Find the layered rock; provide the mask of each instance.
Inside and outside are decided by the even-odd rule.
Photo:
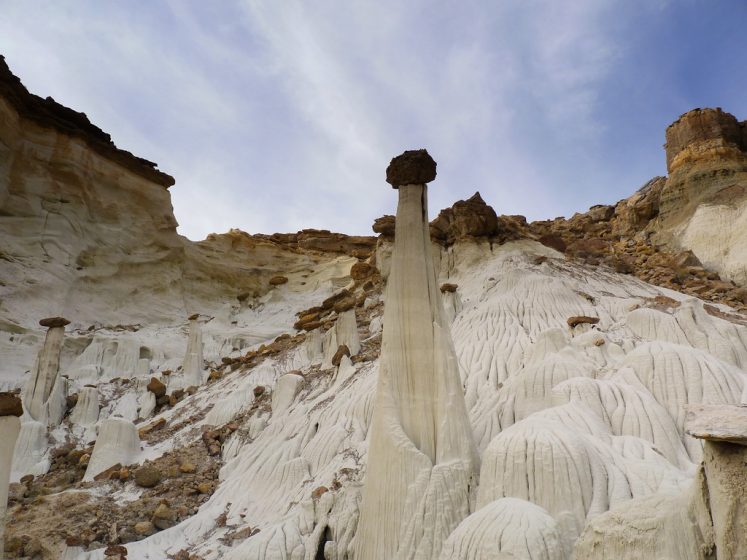
[[[747,249],[743,241],[743,233],[747,227],[747,121],[740,122],[733,116],[718,109],[696,109],[683,115],[666,130],[667,166],[670,175],[661,193],[659,218],[650,228],[657,240],[692,250],[705,265],[713,267],[725,276],[747,285]]]
[[[445,539],[470,510],[470,488],[479,463],[466,410],[456,358],[444,312],[432,257],[427,217],[427,187],[423,184],[395,184],[398,177],[433,178],[436,164],[421,150],[422,169],[414,169],[413,154],[408,152],[393,160],[387,173],[399,191],[395,241],[387,289],[379,376],[370,435],[367,468],[359,523],[356,533],[356,558],[373,560],[383,558],[437,558]]]
[[[1,259],[0,284],[4,315],[0,318],[0,351],[5,359],[0,365],[0,388],[19,386],[20,374],[30,368],[32,346],[41,342],[34,318],[55,314],[69,317],[74,321],[71,330],[84,329],[63,349],[62,370],[92,338],[97,339],[71,375],[78,379],[134,375],[148,364],[140,362],[161,351],[128,336],[97,336],[99,327],[125,327],[133,333],[143,326],[173,325],[197,309],[217,319],[213,324],[225,331],[252,314],[252,310],[271,289],[269,280],[279,274],[290,279],[284,293],[309,290],[346,276],[355,259],[368,257],[376,243],[374,237],[348,236],[323,230],[305,230],[296,234],[250,235],[235,229],[194,243],[179,235],[168,189],[174,179],[156,169],[154,164],[117,148],[108,135],[90,123],[85,115],[29,93],[1,61],[0,70],[0,215]],[[277,331],[258,335],[259,340],[281,333]],[[122,361],[132,362],[132,367],[120,368]]]

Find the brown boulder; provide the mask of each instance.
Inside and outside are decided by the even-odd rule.
[[[395,188],[406,185],[417,185],[429,183],[436,178],[436,170],[437,164],[424,148],[419,150],[410,150],[406,151],[392,159],[386,170],[386,181]]]
[[[153,376],[147,386],[147,390],[151,392],[155,395],[157,399],[163,397],[166,393],[166,385],[158,379]]]
[[[126,557],[128,552],[126,547],[121,545],[111,545],[106,548],[104,552],[104,556],[108,557],[117,556],[122,557]]]
[[[348,356],[349,358],[351,354],[348,346],[343,344],[339,346],[331,361],[334,366],[337,367],[340,365],[343,356]]]
[[[574,316],[567,319],[567,323],[569,327],[574,328],[581,324],[589,324],[593,325],[598,323],[601,320],[597,317],[581,316]]]
[[[351,295],[350,296],[338,301],[334,304],[333,309],[337,314],[342,313],[351,309],[356,305],[357,301],[355,297]]]
[[[385,237],[394,238],[395,234],[396,220],[395,216],[389,215],[385,215],[375,220],[372,226],[372,230],[376,233],[383,235]]]
[[[13,416],[20,417],[23,413],[22,401],[17,395],[7,392],[0,392],[0,417],[5,416]]]
[[[325,310],[332,309],[337,302],[351,296],[351,294],[348,290],[344,289],[339,292],[331,296],[324,300],[321,307]]]
[[[70,321],[64,318],[60,317],[52,317],[48,318],[40,319],[39,324],[43,327],[52,328],[59,327],[63,327],[71,323]]]
[[[457,284],[449,283],[445,283],[441,285],[440,290],[443,293],[447,293],[447,292],[451,293],[456,292],[458,286]]]
[[[702,263],[698,258],[691,250],[687,250],[680,253],[675,256],[674,263],[676,267],[684,268],[685,267],[702,267]]]
[[[134,477],[135,483],[139,486],[145,488],[151,488],[157,485],[162,480],[162,474],[158,469],[151,465],[146,464],[135,470]]]
[[[566,243],[560,235],[556,234],[547,234],[542,236],[538,239],[539,243],[540,243],[557,251],[565,254],[567,247]]]
[[[430,234],[433,239],[444,241],[449,245],[458,239],[468,237],[490,237],[496,235],[499,230],[499,220],[493,208],[485,203],[478,191],[473,196],[466,200],[457,201],[452,207],[442,210],[436,218],[430,223]]]
[[[365,279],[374,274],[375,270],[375,267],[368,263],[364,262],[356,262],[351,268],[350,275],[352,279],[356,281],[360,281]]]
[[[591,207],[588,212],[588,216],[593,222],[608,221],[613,217],[615,213],[615,207],[610,205],[597,205]]]
[[[284,276],[276,276],[272,277],[269,281],[270,286],[276,286],[284,284],[288,282],[288,278]]]
[[[609,243],[601,238],[592,237],[592,238],[579,239],[571,244],[568,248],[573,254],[582,257],[602,257],[609,251]]]

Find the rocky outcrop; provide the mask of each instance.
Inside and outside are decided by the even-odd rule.
[[[0,97],[10,104],[19,116],[44,128],[53,128],[65,137],[80,139],[93,151],[152,182],[166,188],[174,184],[174,178],[157,169],[157,164],[135,156],[127,151],[117,148],[109,135],[91,123],[85,114],[77,112],[58,103],[50,96],[45,99],[31,93],[24,87],[19,78],[13,75],[6,62],[4,57],[0,55]]]
[[[743,243],[743,233],[747,225],[747,122],[738,122],[735,117],[718,109],[696,109],[683,115],[667,129],[666,140],[667,162],[669,177],[661,192],[659,215],[649,228],[656,242],[666,243],[676,248],[691,249],[706,266],[714,268],[725,277],[747,285],[747,244]]]
[[[708,108],[702,109],[698,108],[685,113],[666,129],[666,155],[667,169],[670,174],[689,160],[705,157],[709,159],[717,155],[725,155],[729,149],[735,148],[743,152],[747,150],[747,121],[740,122],[732,115],[725,112],[720,108],[712,109]]]
[[[437,164],[425,149],[407,151],[392,159],[386,170],[386,181],[395,188],[402,186],[414,184],[425,184],[432,181],[436,178],[436,170]]]
[[[493,208],[485,202],[478,191],[473,196],[466,200],[457,201],[452,207],[442,210],[436,218],[431,222],[429,228],[431,239],[442,245],[450,246],[458,241],[482,239],[499,243],[524,238],[530,236],[525,217],[504,215],[498,216]],[[395,225],[395,216],[384,216],[375,220],[372,228],[375,233],[379,233],[386,240],[394,239]]]

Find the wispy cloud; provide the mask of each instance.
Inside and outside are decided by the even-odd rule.
[[[267,232],[319,227],[364,234],[375,217],[394,208],[393,195],[382,180],[388,159],[404,149],[427,146],[439,163],[439,176],[431,192],[432,213],[477,190],[501,212],[548,218],[622,197],[664,166],[659,148],[666,117],[657,113],[670,99],[688,99],[674,72],[693,84],[702,68],[674,64],[678,47],[688,54],[688,26],[698,27],[697,9],[665,2],[580,0],[570,3],[535,0],[489,3],[473,0],[457,3],[441,1],[318,2],[241,0],[219,4],[176,0],[139,7],[86,1],[75,3],[8,1],[0,23],[0,49],[30,89],[86,112],[123,147],[157,162],[178,181],[171,191],[181,231],[193,239],[232,227]],[[711,35],[711,48],[728,48],[735,62],[721,71],[739,82],[738,32]],[[683,28],[657,50],[673,19]],[[669,71],[667,84],[661,82],[661,68]],[[734,87],[733,104],[741,103]]]

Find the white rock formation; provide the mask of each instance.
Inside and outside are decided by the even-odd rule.
[[[82,426],[87,426],[97,423],[99,416],[99,393],[97,387],[84,387],[79,391],[77,403],[70,415],[70,422]]]
[[[43,346],[39,353],[31,375],[24,389],[23,400],[25,410],[32,419],[53,426],[59,425],[65,412],[66,380],[59,375],[60,355],[64,338],[64,324],[48,328]]]
[[[13,454],[12,481],[16,481],[26,474],[38,475],[46,473],[51,465],[48,455],[48,448],[47,425],[34,421],[26,421],[22,423],[19,436],[15,445],[15,450]]]
[[[199,386],[203,384],[204,380],[204,374],[202,329],[197,317],[191,316],[189,322],[189,330],[187,346],[182,365],[182,371],[178,374],[174,374],[169,377],[168,384],[170,390],[179,389],[184,389],[191,386]]]
[[[288,373],[280,377],[277,382],[272,394],[272,408],[273,414],[279,414],[286,410],[291,405],[302,385],[304,380],[302,376],[292,373]]]
[[[466,410],[459,372],[432,259],[427,214],[427,189],[425,185],[400,185],[394,248],[387,288],[379,376],[369,439],[368,461],[356,540],[356,558],[360,560],[419,558],[437,558],[446,538],[470,512],[470,492],[474,485],[478,459]]]
[[[502,559],[549,560],[565,560],[566,556],[560,531],[554,519],[542,508],[526,501],[514,498],[503,498],[490,503],[463,521],[451,534],[445,542],[439,560],[487,560]]]
[[[98,474],[118,463],[129,465],[136,462],[140,451],[140,441],[136,427],[132,422],[119,418],[109,418],[101,423],[98,435],[83,481],[91,481]]]
[[[347,345],[351,356],[355,356],[360,350],[360,342],[354,308],[340,314],[334,326],[325,333],[323,343],[324,360],[322,364],[322,369],[327,369],[333,367],[332,360],[340,345]]]
[[[14,449],[20,429],[20,419],[14,415],[8,415],[6,416],[0,416],[0,558],[4,557],[4,539],[5,519],[6,509],[8,501],[8,489],[11,473]]]

